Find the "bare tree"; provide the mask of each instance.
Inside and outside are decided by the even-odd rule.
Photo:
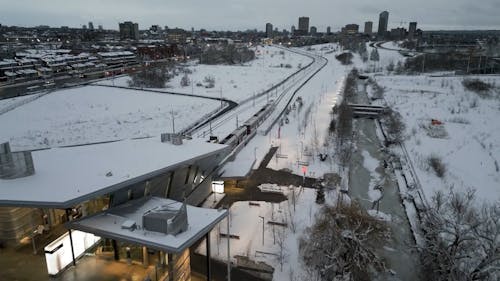
[[[382,272],[386,270],[385,262],[376,252],[376,246],[386,242],[390,234],[389,229],[385,223],[377,220],[369,215],[356,201],[351,204],[338,207],[326,206],[320,212],[313,226],[307,229],[300,241],[299,250],[307,266],[319,272],[322,280],[370,280],[371,272],[375,271]]]
[[[391,143],[399,143],[403,141],[404,139],[404,134],[406,126],[405,125],[400,114],[397,112],[391,109],[389,109],[384,116],[383,121],[386,127],[388,135],[388,141]]]
[[[181,79],[180,84],[182,87],[186,87],[190,85],[190,80],[187,73],[185,73]]]
[[[373,48],[370,54],[370,60],[373,61],[379,61],[379,54],[376,48]]]
[[[423,239],[425,243],[421,249],[421,258],[425,280],[454,280],[458,281],[481,280],[500,280],[500,206],[483,204],[481,209],[476,208],[475,195],[473,189],[463,193],[452,191],[447,194],[438,192],[432,197],[429,208],[422,220]]]
[[[285,227],[281,227],[278,232],[277,239],[278,248],[278,252],[277,257],[280,264],[280,270],[283,271],[283,265],[285,264],[287,257],[288,259],[288,254],[286,248],[286,234]]]
[[[337,136],[340,142],[343,143],[343,141],[348,139],[351,137],[352,133],[352,128],[353,112],[351,108],[347,103],[345,100],[339,105],[338,109],[338,113],[337,132]]]
[[[147,68],[137,73],[131,74],[131,80],[128,81],[128,85],[131,87],[156,88],[165,88],[166,84],[172,77],[168,71],[168,66],[159,66],[161,67]]]

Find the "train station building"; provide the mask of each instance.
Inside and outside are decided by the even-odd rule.
[[[77,260],[86,254],[107,254],[117,261],[141,263],[145,266],[152,264],[160,265],[161,269],[155,280],[191,280],[189,247],[201,241],[228,214],[226,210],[207,209],[198,207],[212,192],[212,182],[220,162],[227,156],[229,148],[225,145],[209,143],[202,140],[185,140],[176,135],[163,134],[161,138],[144,138],[77,146],[64,147],[33,151],[12,152],[8,143],[0,144],[0,242],[3,247],[16,247],[21,244],[32,244],[35,252],[43,247],[48,275],[56,276],[72,265],[78,267]],[[36,245],[38,236],[62,227],[66,228],[64,234],[43,245]]]

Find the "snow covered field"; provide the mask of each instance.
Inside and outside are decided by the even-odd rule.
[[[304,103],[299,107],[297,102],[291,104],[292,109],[282,123],[278,122],[274,125],[269,133],[265,136],[258,134],[238,154],[235,161],[225,166],[229,168],[223,175],[228,176],[244,176],[255,159],[254,168],[259,166],[262,159],[266,154],[271,146],[277,146],[280,148],[266,167],[277,170],[289,169],[292,173],[303,176],[302,166],[307,166],[306,176],[320,178],[325,173],[338,170],[333,158],[332,148],[328,141],[328,128],[331,117],[331,110],[336,103],[343,86],[344,77],[350,68],[341,65],[335,58],[338,52],[327,54],[337,45],[331,44],[313,46],[311,51],[320,54],[328,59],[328,64],[315,76],[296,94],[294,102],[299,95]],[[318,153],[325,153],[330,154],[324,162],[319,161]]]
[[[272,46],[256,47],[256,59],[243,65],[206,65],[200,64],[187,66],[193,73],[188,75],[192,85],[186,87],[182,87],[180,82],[184,74],[180,74],[167,83],[167,88],[162,90],[214,97],[221,97],[238,102],[251,98],[278,83],[299,69],[299,66],[305,66],[311,62],[311,58]],[[122,86],[128,87],[129,76],[124,76],[118,78],[97,82],[97,84]],[[196,86],[199,83],[203,84],[204,78],[210,76],[215,78],[215,88],[208,88]],[[290,67],[286,67],[287,63]]]
[[[172,131],[172,110],[175,117],[175,128],[177,132],[194,122],[204,114],[211,112],[220,106],[220,102],[204,99],[153,93],[98,86],[85,86],[57,91],[47,95],[0,115],[0,121],[1,141],[9,141],[13,150],[24,150],[116,140],[121,139],[154,136],[158,136],[162,133]]]
[[[484,200],[492,202],[500,200],[500,173],[499,169],[500,155],[500,123],[496,121],[500,115],[500,104],[499,93],[500,77],[486,76],[479,77],[484,81],[497,87],[488,94],[492,97],[487,97],[464,89],[462,83],[463,77],[398,76],[377,76],[376,81],[386,89],[385,96],[388,105],[400,112],[407,127],[406,132],[408,136],[405,143],[410,156],[427,197],[431,197],[434,191],[452,188],[456,190],[475,189],[479,200]],[[441,159],[445,166],[445,173],[441,179],[428,164],[431,155]],[[442,137],[432,137],[435,126],[431,125],[431,119],[436,119],[444,123],[441,127]]]
[[[273,203],[258,201],[240,201],[232,205],[230,211],[230,234],[239,237],[238,239],[230,239],[230,251],[232,263],[238,262],[235,256],[245,256],[256,262],[264,262],[274,268],[273,280],[309,280],[298,250],[299,246],[299,240],[303,234],[305,229],[313,224],[315,216],[322,205],[315,204],[316,193],[314,189],[289,186],[279,186],[271,184],[264,184],[260,186],[264,190],[279,190],[289,199],[280,203]],[[227,234],[227,222],[225,218],[211,233],[211,255],[215,258],[225,262],[227,258],[227,238],[222,238],[219,234]],[[335,204],[336,200],[335,190],[325,193],[326,204]],[[197,251],[203,254],[206,253],[205,243],[201,243]],[[268,222],[280,223],[284,225],[273,225]],[[264,231],[262,227],[263,223],[262,218],[264,218]]]

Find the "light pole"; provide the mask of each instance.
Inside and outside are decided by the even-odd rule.
[[[262,219],[262,244],[264,247],[264,217],[262,216],[260,216],[258,217]]]

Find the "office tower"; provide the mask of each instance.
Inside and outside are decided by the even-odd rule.
[[[386,36],[388,26],[388,22],[389,14],[387,11],[382,11],[384,12],[380,13],[379,19],[378,32],[378,36],[384,37],[385,36]]]

